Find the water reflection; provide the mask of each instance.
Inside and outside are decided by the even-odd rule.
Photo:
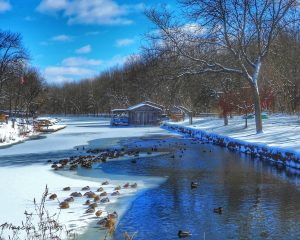
[[[141,159],[136,164],[132,164],[128,161],[118,161],[106,164],[102,169],[110,173],[149,176],[169,176],[168,180],[158,188],[149,190],[138,196],[121,220],[114,239],[122,239],[125,231],[133,232],[138,231],[137,239],[177,239],[177,233],[179,229],[192,231],[192,239],[300,239],[300,206],[298,202],[300,198],[299,183],[299,177],[290,178],[264,162],[253,160],[211,145],[197,145],[191,144],[190,140],[174,140],[173,144],[179,141],[186,144],[187,151],[183,154],[177,145],[169,146],[176,150],[174,159],[172,155]],[[224,213],[219,215],[213,212],[213,208],[220,206],[224,207]],[[199,187],[193,190],[189,189],[191,181],[199,181]],[[149,145],[155,143],[148,139]]]

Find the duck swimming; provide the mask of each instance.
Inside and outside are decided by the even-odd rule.
[[[223,208],[221,207],[217,207],[219,208],[214,208],[213,210],[215,213],[222,214],[223,210]]]
[[[189,233],[191,232],[179,230],[178,233],[178,237],[180,238],[184,238],[189,237],[193,234]]]
[[[198,187],[198,183],[196,182],[191,182],[191,188],[193,189]]]

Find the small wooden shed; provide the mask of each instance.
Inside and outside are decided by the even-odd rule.
[[[163,114],[163,109],[156,104],[155,105],[150,103],[151,102],[145,102],[138,104],[128,108],[129,118],[129,124],[134,125],[157,125],[159,124],[161,117],[162,112]]]

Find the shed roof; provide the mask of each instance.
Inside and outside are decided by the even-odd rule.
[[[162,108],[155,106],[151,104],[147,103],[143,102],[145,103],[142,103],[132,106],[128,108],[129,111],[134,110],[141,107],[146,106],[150,106],[148,107],[154,108],[158,110],[162,111]]]
[[[125,112],[129,110],[127,109],[114,109],[110,111],[114,112]]]

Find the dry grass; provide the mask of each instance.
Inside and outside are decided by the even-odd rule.
[[[25,211],[25,219],[20,226],[16,226],[12,224],[8,223],[0,224],[0,240],[4,239],[4,232],[10,240],[44,240],[51,239],[60,240],[63,238],[72,239],[76,239],[76,234],[71,232],[67,230],[65,226],[58,221],[59,217],[59,213],[51,215],[45,207],[45,203],[48,196],[48,190],[47,185],[39,203],[34,199],[33,203],[34,205],[34,210],[31,214]]]

